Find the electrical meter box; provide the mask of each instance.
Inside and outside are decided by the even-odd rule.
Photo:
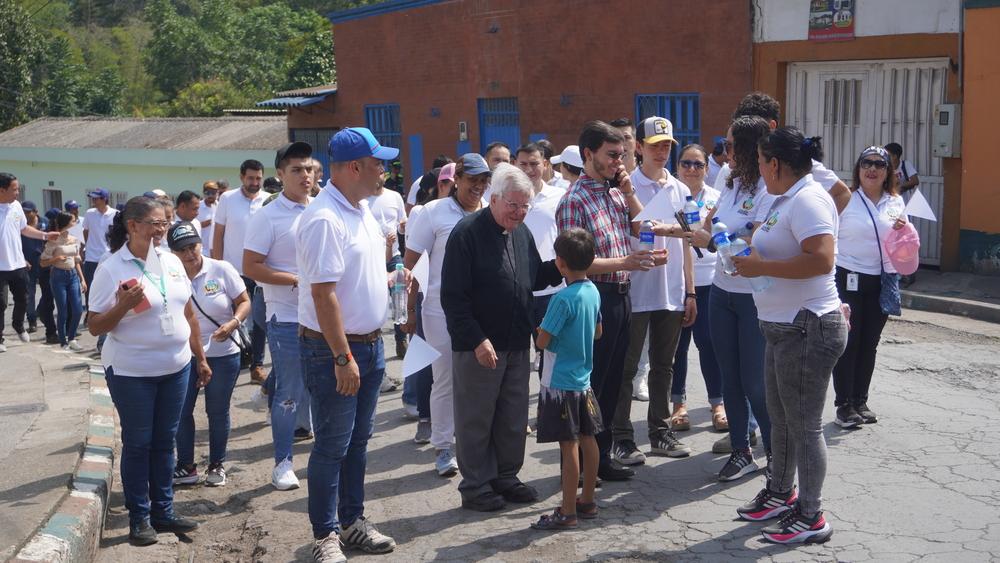
[[[938,104],[935,108],[931,134],[932,150],[932,156],[943,158],[961,157],[961,104]]]

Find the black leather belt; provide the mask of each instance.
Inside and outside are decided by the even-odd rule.
[[[348,342],[362,343],[369,344],[378,340],[381,336],[381,330],[378,329],[373,332],[361,335],[349,334],[345,335]],[[324,336],[321,332],[313,330],[300,324],[298,334],[309,338],[324,340]]]
[[[630,279],[623,282],[595,282],[596,287],[601,291],[619,294],[629,294],[631,283]]]

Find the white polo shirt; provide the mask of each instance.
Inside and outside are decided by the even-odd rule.
[[[884,192],[877,203],[873,203],[864,193],[862,189],[857,189],[853,194],[848,204],[841,215],[837,241],[837,265],[850,271],[873,275],[881,274],[879,246],[881,246],[882,265],[886,272],[896,273],[882,242],[887,236],[896,220],[901,216],[905,217],[905,204],[901,196],[888,194]],[[872,221],[873,217],[878,229],[878,239]]]
[[[204,257],[201,269],[191,281],[194,301],[204,310],[204,315],[198,307],[193,307],[199,323],[202,344],[207,357],[224,357],[240,352],[239,347],[231,337],[221,342],[212,340],[211,336],[220,327],[204,316],[207,314],[220,324],[224,324],[234,318],[233,302],[246,288],[243,280],[236,270],[227,262]]]
[[[294,229],[294,224],[306,209],[306,205],[296,203],[286,197],[282,191],[273,201],[251,217],[248,225],[244,248],[265,256],[265,264],[272,269],[297,275],[299,271],[296,255],[296,243]],[[266,306],[266,317],[269,321],[273,317],[279,322],[298,323],[298,311],[299,289],[290,285],[278,285],[266,283],[258,283],[262,288]]]
[[[776,197],[766,220],[756,231],[752,239],[753,249],[769,260],[786,260],[802,254],[801,243],[808,238],[819,235],[830,234],[835,238],[838,231],[838,214],[834,203],[824,189],[808,173],[797,182],[783,195]],[[804,308],[819,316],[835,310],[841,305],[835,282],[835,269],[831,268],[829,272],[806,279],[772,278],[772,284],[768,289],[753,294],[760,321],[791,323],[799,311]]]
[[[766,219],[774,200],[774,196],[768,193],[764,181],[760,179],[753,195],[746,191],[738,189],[740,185],[739,180],[734,180],[734,188],[723,187],[718,202],[715,215],[725,224],[730,232],[736,231],[747,222],[761,223]],[[748,294],[752,292],[749,281],[737,275],[732,275],[724,272],[722,268],[722,261],[717,259],[716,268],[713,280],[714,285],[728,292]],[[705,227],[710,229],[709,224]]]
[[[25,268],[27,264],[24,257],[21,236],[21,231],[28,226],[27,220],[20,203],[16,200],[8,204],[0,204],[0,271],[7,272]]]
[[[667,310],[672,311],[684,311],[685,293],[684,258],[685,246],[682,238],[655,236],[654,241],[654,249],[667,249],[669,253],[666,265],[646,271],[632,271],[631,276],[631,297],[633,312],[643,312]],[[671,203],[676,210],[681,210],[690,192],[689,188],[667,172],[667,177],[664,183],[649,178],[637,167],[630,176],[633,187],[640,202],[645,206],[661,191],[666,190]],[[663,217],[658,219],[668,223],[674,222],[674,217]],[[631,237],[633,247],[638,248],[638,239]]]
[[[198,225],[201,230],[203,242],[203,254],[209,257],[213,242],[214,226],[214,222],[206,227],[201,227],[200,222],[208,220],[213,220],[217,206],[217,204],[210,206],[203,200],[197,216]]]
[[[91,208],[86,211],[83,221],[83,227],[87,232],[85,262],[99,263],[109,251],[106,236],[112,225],[115,215],[119,212],[109,205],[103,214],[96,208]]]
[[[297,255],[301,292],[298,307],[299,323],[315,331],[321,331],[310,284],[334,282],[344,329],[346,334],[367,334],[381,328],[388,315],[388,280],[385,268],[385,245],[379,224],[369,210],[367,200],[362,200],[356,208],[347,199],[329,180],[320,193],[301,215],[296,232]]]
[[[214,218],[213,225],[221,225],[225,227],[223,246],[223,259],[230,263],[242,276],[243,272],[242,265],[244,243],[246,238],[247,226],[252,215],[261,209],[265,200],[270,195],[260,189],[251,200],[244,196],[242,188],[227,191],[219,197]]]
[[[383,189],[383,194],[376,196],[371,196],[367,199],[371,212],[383,229],[383,231],[398,232],[401,224],[407,222],[407,217],[404,203],[402,197],[398,192],[388,189]],[[393,246],[393,256],[399,256],[400,252],[398,243]]]
[[[153,377],[172,374],[179,371],[191,361],[192,354],[189,345],[190,327],[185,316],[185,308],[192,294],[191,284],[179,259],[172,254],[156,249],[163,273],[166,293],[166,309],[173,322],[172,334],[168,336],[162,333],[160,319],[164,309],[164,300],[159,290],[159,276],[151,272],[152,280],[147,278],[140,267],[132,261],[136,259],[125,244],[118,251],[108,255],[98,266],[90,290],[89,310],[98,313],[107,313],[117,301],[116,292],[122,283],[133,279],[140,282],[151,307],[139,314],[129,310],[115,328],[110,332],[102,350],[102,362],[105,367],[112,367],[116,376]]]
[[[470,214],[461,207],[454,197],[445,197],[427,203],[419,216],[411,220],[406,239],[406,248],[419,254],[428,252],[429,268],[428,288],[421,288],[424,293],[423,312],[441,316],[445,316],[440,302],[441,274],[447,241],[454,226],[464,217]]]
[[[565,194],[565,190],[550,184],[544,184],[542,191],[535,195],[531,201],[532,209],[525,215],[524,223],[529,229],[532,234],[539,256],[543,262],[555,259],[554,243],[559,233],[555,215],[559,203]],[[532,292],[535,297],[554,294],[566,286],[564,281],[559,286],[547,288],[543,290]]]
[[[714,280],[716,264],[718,257],[717,253],[709,252],[702,248],[702,257],[700,258],[692,251],[694,262],[694,275],[696,287],[711,285]],[[710,211],[716,207],[720,198],[720,192],[706,183],[702,185],[702,188],[695,200],[703,205],[700,206],[700,214],[702,222],[704,223]]]

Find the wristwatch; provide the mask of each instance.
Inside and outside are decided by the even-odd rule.
[[[334,360],[336,365],[340,367],[343,367],[349,364],[353,358],[350,352],[339,354],[334,356]]]
[[[688,292],[690,293],[686,293],[686,298],[690,298],[697,299],[697,295],[696,293],[692,293]]]

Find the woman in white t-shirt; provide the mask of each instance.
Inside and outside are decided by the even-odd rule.
[[[759,143],[759,168],[769,193],[776,196],[765,222],[753,233],[751,254],[733,257],[737,272],[747,278],[767,277],[771,284],[754,295],[761,327],[766,339],[765,374],[768,413],[770,417],[772,456],[766,485],[753,500],[736,510],[742,519],[759,521],[781,516],[777,523],[763,528],[764,538],[777,543],[823,543],[833,534],[821,511],[821,491],[826,472],[826,449],[821,416],[832,370],[847,344],[847,326],[834,280],[834,266],[838,218],[835,202],[811,176],[812,159],[823,159],[818,137],[805,138],[794,126],[776,129]],[[799,483],[798,495],[794,485],[797,472]]]
[[[90,291],[90,317],[88,328],[92,336],[108,335],[101,353],[108,387],[118,413],[122,431],[121,473],[126,506],[130,516],[129,540],[135,545],[148,545],[157,541],[156,532],[188,533],[199,526],[196,521],[176,515],[173,505],[174,442],[187,389],[189,370],[197,369],[200,387],[207,385],[212,376],[201,342],[199,326],[191,302],[191,284],[178,257],[159,250],[158,246],[168,227],[162,203],[144,196],[129,199],[122,213],[117,213],[107,237],[111,253],[98,265]]]
[[[711,338],[709,319],[709,297],[715,273],[717,254],[702,250],[702,257],[694,256],[694,281],[698,314],[693,325],[682,329],[675,358],[671,392],[673,407],[671,418],[672,428],[676,419],[683,423],[687,419],[686,396],[686,380],[688,364],[688,350],[693,336],[695,344],[698,348],[700,365],[712,413],[713,428],[717,431],[728,431],[728,425],[722,391],[722,379]],[[720,196],[719,192],[706,183],[708,165],[710,158],[705,148],[696,143],[684,147],[681,151],[678,163],[678,177],[689,189],[694,200],[699,204],[701,218],[703,222],[715,208]]]
[[[763,370],[765,342],[760,326],[750,281],[744,277],[725,272],[722,259],[717,261],[710,295],[708,311],[711,336],[723,382],[723,391],[729,428],[728,441],[725,437],[713,444],[713,452],[731,451],[730,457],[720,470],[719,480],[731,481],[758,470],[751,448],[755,441],[750,412],[758,425],[766,455],[770,455],[770,424],[766,402]],[[756,115],[735,118],[727,135],[727,142],[734,147],[731,168],[716,206],[705,219],[703,227],[692,234],[692,242],[702,248],[712,246],[711,223],[716,217],[728,227],[728,232],[737,233],[749,223],[752,230],[764,221],[774,199],[767,191],[757,165],[757,142],[771,132],[768,122]]]
[[[833,371],[836,413],[835,423],[844,428],[852,428],[861,424],[877,422],[877,417],[867,404],[869,389],[875,365],[877,347],[888,316],[882,309],[880,299],[884,284],[891,284],[888,290],[898,296],[898,276],[885,250],[882,242],[892,229],[900,229],[908,222],[903,199],[898,193],[898,183],[890,153],[881,147],[873,146],[862,151],[854,167],[852,197],[841,216],[838,237],[836,281],[841,300],[850,306],[851,320],[846,349]]]
[[[250,314],[251,304],[242,278],[232,265],[222,260],[216,260],[202,255],[202,240],[195,226],[189,222],[180,222],[171,227],[166,238],[173,254],[180,259],[192,286],[192,300],[201,335],[201,340],[213,377],[205,389],[205,407],[209,430],[209,462],[206,475],[206,484],[210,486],[223,486],[226,482],[225,462],[230,428],[230,402],[240,370],[240,349],[234,333]],[[174,484],[196,484],[199,480],[194,454],[194,436],[195,432],[194,411],[199,389],[197,373],[190,373],[188,381],[187,392],[177,434],[177,462],[174,474]]]

